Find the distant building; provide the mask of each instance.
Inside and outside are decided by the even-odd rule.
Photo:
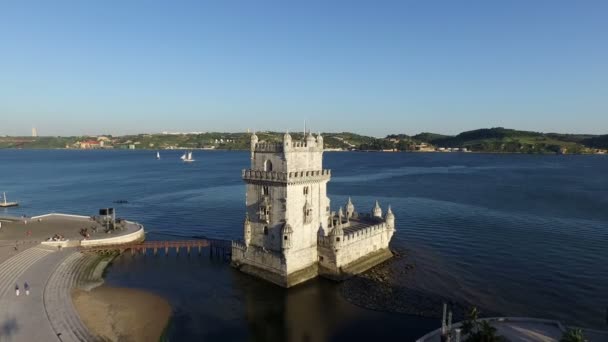
[[[34,126],[32,129],[32,137],[37,137],[38,135],[37,130]]]
[[[330,201],[326,194],[326,188],[332,172],[323,168],[323,137],[310,134],[302,141],[292,141],[290,134],[285,134],[282,143],[260,142],[254,133],[251,138],[251,168],[243,171],[242,177],[246,184],[246,215],[243,228],[244,243],[233,242],[232,253],[232,265],[244,272],[256,276],[284,287],[289,287],[318,276],[339,280],[364,271],[386,260],[393,255],[387,247],[395,231],[395,217],[389,207],[384,217],[378,202],[368,215],[359,214],[350,200],[336,212],[331,210]]]
[[[84,149],[94,149],[98,148],[103,147],[103,143],[96,140],[86,140],[88,141],[77,142],[79,148]]]

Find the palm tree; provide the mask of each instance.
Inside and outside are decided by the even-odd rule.
[[[497,329],[491,325],[488,321],[478,321],[479,312],[477,308],[473,307],[470,312],[467,320],[463,321],[462,326],[462,332],[463,336],[466,336],[465,342],[502,342],[507,340],[505,338],[496,334]]]
[[[560,342],[585,342],[587,341],[584,337],[583,333],[581,329],[569,329],[569,330],[565,332],[560,340]]]

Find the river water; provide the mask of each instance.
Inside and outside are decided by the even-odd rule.
[[[553,318],[575,325],[605,329],[605,312],[608,303],[608,156],[509,155],[446,153],[334,153],[325,153],[324,165],[333,171],[328,190],[334,210],[351,196],[358,212],[370,211],[376,198],[384,208],[390,203],[398,221],[393,247],[405,255],[390,265],[392,293],[396,303],[409,293],[428,294],[428,303],[439,297],[476,305],[491,314]],[[156,160],[154,151],[0,150],[0,190],[23,205],[18,208],[0,209],[0,214],[32,216],[50,211],[92,215],[101,207],[115,206],[118,216],[144,223],[150,240],[189,238],[197,236],[233,239],[241,238],[245,187],[240,178],[241,169],[248,167],[249,152],[195,151],[193,164],[179,162],[180,151],[161,151],[161,160]],[[287,291],[232,270],[226,263],[199,256],[137,257],[125,256],[118,258],[108,270],[107,281],[110,285],[138,287],[156,292],[171,301],[175,312],[168,334],[169,340],[278,341],[322,341],[361,338],[412,340],[439,325],[439,319],[406,314],[389,304],[371,306],[344,295],[344,285],[318,279]],[[406,265],[414,265],[408,272],[398,272]],[[113,204],[117,200],[127,200],[127,204]]]

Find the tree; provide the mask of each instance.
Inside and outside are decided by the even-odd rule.
[[[488,321],[478,321],[479,313],[478,308],[473,307],[470,312],[467,319],[462,323],[462,334],[465,342],[500,342],[507,341],[504,337],[498,336],[496,328],[491,325]]]
[[[560,342],[583,342],[587,341],[584,337],[583,333],[581,329],[569,329],[569,330],[565,332],[560,340]]]

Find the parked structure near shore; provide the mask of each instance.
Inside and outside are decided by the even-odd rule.
[[[395,216],[389,207],[384,217],[377,201],[370,214],[358,214],[350,198],[344,208],[340,207],[337,213],[330,210],[330,200],[326,195],[326,187],[332,172],[323,168],[323,139],[320,134],[315,138],[310,132],[303,141],[293,141],[287,132],[282,143],[260,142],[254,133],[251,137],[251,167],[242,173],[247,189],[243,242],[232,242],[232,265],[240,270],[284,287],[290,287],[320,275],[337,280],[362,272],[388,259],[393,255],[387,247],[395,231]]]

